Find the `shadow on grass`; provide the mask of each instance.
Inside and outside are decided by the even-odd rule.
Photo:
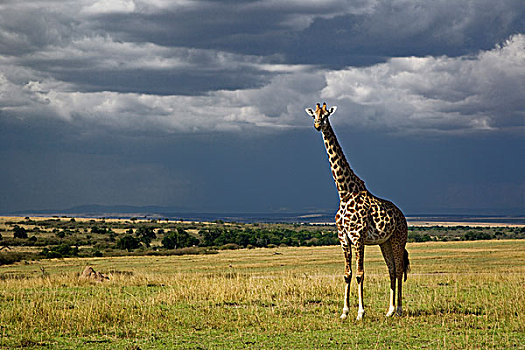
[[[481,316],[486,314],[482,308],[463,308],[455,306],[453,307],[441,307],[430,309],[415,309],[406,311],[406,315],[409,317],[432,316],[437,316],[450,314],[461,315],[468,315]]]

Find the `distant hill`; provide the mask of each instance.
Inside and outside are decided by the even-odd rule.
[[[5,214],[16,216],[69,216],[101,218],[133,218],[131,217],[154,219],[181,219],[191,221],[215,221],[219,220],[246,223],[253,222],[282,223],[314,223],[321,224],[326,223],[333,224],[336,209],[311,209],[300,211],[282,211],[251,213],[233,212],[200,212],[186,208],[155,206],[106,205],[105,205],[82,205],[66,209],[50,210],[31,210],[11,212]],[[488,222],[506,224],[525,224],[525,217],[508,215],[472,215],[419,214],[406,216],[409,221],[443,222]]]
[[[330,210],[322,209],[314,211],[290,212],[285,211],[254,213],[210,212],[200,212],[189,210],[185,208],[156,206],[102,205],[83,205],[65,209],[41,210],[33,210],[19,211],[8,213],[8,215],[23,216],[67,216],[90,217],[123,218],[139,217],[142,218],[162,218],[192,220],[193,221],[214,221],[218,220],[244,222],[325,222],[329,223],[333,221],[335,210]]]

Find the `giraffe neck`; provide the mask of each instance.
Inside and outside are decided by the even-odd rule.
[[[354,193],[367,190],[366,189],[365,183],[352,171],[338,142],[335,134],[328,120],[325,121],[322,131],[325,147],[328,155],[334,180],[339,194],[340,199],[342,199],[351,193]]]

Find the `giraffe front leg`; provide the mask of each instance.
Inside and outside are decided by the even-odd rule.
[[[344,304],[343,311],[340,317],[341,320],[345,320],[348,316],[349,308],[350,288],[352,275],[351,261],[352,255],[350,246],[346,244],[347,245],[342,245],[345,261],[345,270],[344,279],[345,283]]]
[[[364,271],[364,245],[360,241],[356,246],[356,258],[357,268],[356,279],[358,286],[358,291],[359,305],[357,317],[357,320],[361,320],[363,317],[365,312],[364,308],[363,293]]]

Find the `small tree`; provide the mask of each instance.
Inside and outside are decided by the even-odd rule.
[[[178,228],[176,232],[172,231],[168,232],[164,237],[162,241],[163,246],[168,249],[173,249],[177,248],[188,247],[199,244],[199,240],[189,234],[185,230]]]
[[[156,235],[153,227],[150,227],[140,226],[137,230],[135,234],[139,237],[147,237],[152,239],[156,238]]]
[[[150,247],[150,246],[152,239],[156,238],[156,235],[153,228],[152,227],[148,227],[140,226],[135,233],[139,240],[144,243],[146,247]]]
[[[129,252],[140,247],[140,240],[134,237],[129,235],[124,236],[118,240],[117,244],[117,248],[122,249],[128,250]]]
[[[175,232],[171,231],[164,236],[164,237],[161,242],[163,247],[167,249],[175,249],[177,246],[177,236]]]
[[[14,238],[20,238],[24,239],[28,238],[28,235],[26,229],[17,225],[15,225],[13,230]]]
[[[99,227],[95,225],[91,227],[91,233],[96,234],[105,234],[107,233],[107,229],[104,227]]]

